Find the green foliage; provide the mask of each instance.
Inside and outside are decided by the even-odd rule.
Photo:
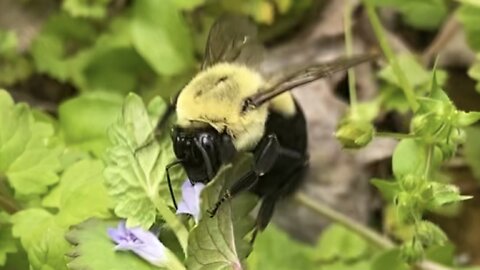
[[[368,0],[378,6],[395,8],[401,15],[405,22],[413,27],[420,29],[431,30],[438,28],[446,16],[448,11],[446,1],[442,0],[420,0],[422,1],[414,0]]]
[[[15,33],[11,31],[4,31],[0,30],[0,87],[13,84],[26,78],[31,74],[32,70],[31,63],[22,55],[18,53],[18,41],[17,37]]]
[[[187,70],[193,66],[193,48],[188,29],[180,13],[171,0],[159,1],[153,0],[135,1],[132,29],[133,44],[138,51],[149,63],[158,74],[173,75]]]
[[[3,243],[0,247],[0,266],[1,266],[5,265],[8,253],[15,253],[18,251],[17,247],[16,242],[11,233],[11,227],[9,223],[9,217],[7,214],[0,212],[0,243]]]
[[[154,129],[157,119],[162,115],[166,108],[166,104],[159,99],[154,99],[150,105],[152,109],[149,113],[138,96],[131,94],[126,99],[122,111],[122,115],[111,129],[110,136],[112,145],[107,154],[107,167],[105,171],[106,182],[109,194],[115,198],[115,212],[119,217],[126,218],[128,226],[135,226],[139,225],[148,229],[155,221],[157,214],[153,201],[160,199],[159,195],[160,189],[167,190],[165,170],[165,165],[174,160],[173,152],[170,140],[165,136],[159,143],[153,139]],[[174,184],[177,188],[183,179],[177,174]],[[162,204],[166,204],[167,200],[162,200]],[[165,195],[160,198],[167,198]]]
[[[19,212],[12,216],[11,220],[13,224],[13,236],[20,238],[23,248],[27,251],[29,262],[33,269],[58,270],[66,269],[66,259],[64,255],[68,250],[69,246],[63,236],[67,229],[60,224],[58,219],[55,216],[43,209],[37,208],[32,208]]]
[[[59,120],[66,142],[70,145],[75,145],[85,151],[91,151],[98,156],[104,153],[108,145],[108,138],[106,134],[107,128],[115,122],[121,112],[122,98],[120,95],[114,93],[94,92],[70,99],[59,106]]]
[[[465,150],[464,148],[465,154],[465,160],[469,165],[475,177],[480,181],[480,140],[477,139],[480,138],[480,129],[477,127],[470,127],[466,129],[466,135]]]
[[[97,19],[105,17],[107,10],[107,6],[112,0],[90,0],[92,1],[84,0],[65,0],[63,3],[62,8],[66,11],[70,13],[74,17],[84,17]]]
[[[72,270],[82,269],[101,270],[107,269],[124,270],[153,270],[159,268],[149,264],[132,253],[126,252],[116,252],[114,249],[114,244],[106,233],[108,228],[116,227],[119,221],[103,221],[95,219],[90,219],[73,227],[66,235],[67,240],[75,247],[67,254],[73,258],[68,263],[68,268]]]
[[[220,208],[213,219],[207,216],[202,218],[199,223],[191,232],[189,238],[186,264],[188,269],[241,269],[244,260],[250,252],[251,247],[245,238],[248,232],[252,231],[254,224],[254,220],[248,215],[256,204],[256,200],[252,198],[253,195],[244,194],[237,197],[232,201],[225,202]],[[250,168],[251,159],[247,157],[242,157],[234,163],[234,167],[230,166],[222,169],[211,183],[205,187],[201,197],[202,201],[201,208],[204,214],[222,196],[226,187],[230,185],[232,181],[237,179]]]
[[[255,270],[279,270],[302,269],[306,270],[311,269],[316,269],[316,265],[313,259],[315,252],[314,248],[292,239],[284,232],[272,225],[270,225],[265,231],[258,235],[255,243],[255,247],[248,258],[248,269]]]
[[[14,104],[10,96],[5,91],[0,90],[0,128],[0,174],[6,175],[8,181],[18,195],[37,195],[45,193],[50,185],[55,184],[59,180],[56,173],[60,168],[60,164],[59,159],[60,149],[56,148],[51,145],[53,130],[52,126],[43,122],[35,121],[27,105],[23,104]]]

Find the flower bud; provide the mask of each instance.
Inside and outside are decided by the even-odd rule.
[[[409,241],[404,243],[401,247],[400,251],[402,256],[406,262],[410,263],[414,263],[419,261],[422,257],[424,253],[424,249],[421,242],[419,241],[415,238],[413,238],[413,239]]]
[[[352,121],[348,120],[346,121],[342,121],[338,127],[336,132],[335,137],[339,140],[343,147],[357,149],[366,146],[373,138],[375,131],[373,126],[370,122],[364,121]]]
[[[421,243],[426,246],[436,245],[440,245],[444,244],[447,240],[447,237],[443,231],[436,225],[428,221],[422,221],[417,223],[415,227],[416,235],[416,236]]]

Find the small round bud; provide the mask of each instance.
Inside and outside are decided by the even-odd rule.
[[[436,245],[440,245],[444,244],[447,240],[447,237],[443,231],[436,225],[428,221],[422,221],[417,223],[415,227],[416,235],[421,243],[426,246]]]
[[[374,127],[370,122],[364,121],[352,121],[348,120],[346,121],[342,121],[338,127],[336,132],[335,137],[339,140],[343,147],[357,149],[368,145],[373,138],[375,131]]]

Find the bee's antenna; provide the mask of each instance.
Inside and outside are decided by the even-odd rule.
[[[172,200],[174,206],[176,210],[178,209],[175,197],[173,190],[172,184],[171,183],[171,179],[169,173],[169,169],[181,163],[184,160],[177,160],[168,164],[165,168],[167,179],[169,190]]]

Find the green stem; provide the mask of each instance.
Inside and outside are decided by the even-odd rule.
[[[385,237],[372,230],[366,226],[329,207],[326,205],[312,200],[306,195],[302,193],[297,193],[295,200],[303,205],[307,206],[308,208],[332,221],[336,222],[340,224],[354,232],[360,235],[366,240],[377,247],[381,249],[390,249],[395,247],[395,244]]]
[[[160,197],[151,198],[153,202],[157,210],[162,217],[169,226],[174,232],[185,254],[187,254],[188,238],[188,231],[186,228],[177,217],[170,209],[164,201]]]
[[[386,38],[386,34],[384,33],[383,28],[377,15],[373,5],[370,0],[364,0],[368,16],[371,23],[376,36],[379,42],[380,46],[386,57],[388,61],[391,65],[395,74],[408,101],[409,105],[414,112],[418,109],[419,105],[416,99],[415,93],[413,88],[409,83],[396,58]]]
[[[186,268],[184,264],[179,260],[177,256],[176,256],[169,250],[167,250],[167,266],[166,268],[170,270],[186,270]]]
[[[347,0],[346,5],[345,3],[344,22],[345,40],[346,52],[347,56],[351,56],[353,52],[352,39],[351,19],[352,13],[352,5],[350,0]],[[352,111],[356,113],[357,102],[356,87],[356,82],[355,73],[353,68],[348,68],[348,82],[349,86],[350,104]]]
[[[391,132],[376,132],[375,135],[379,137],[385,137],[399,139],[416,138],[417,136],[413,134],[407,134]]]

